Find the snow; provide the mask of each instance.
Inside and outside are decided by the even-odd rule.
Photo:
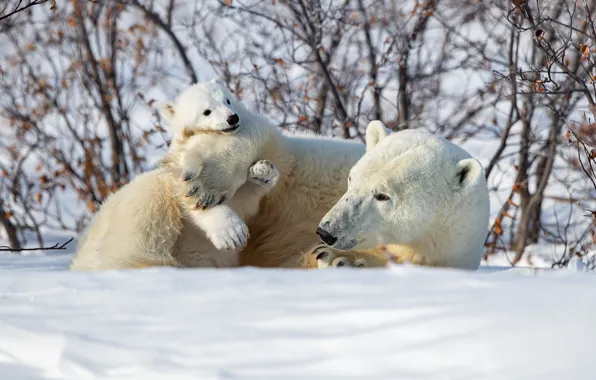
[[[205,269],[184,270],[168,268],[94,273],[67,272],[71,254],[26,255],[0,254],[0,379],[136,379],[311,378],[336,377],[422,379],[593,379],[596,362],[590,358],[596,335],[592,317],[596,314],[596,299],[592,290],[596,285],[596,276],[576,270],[543,271],[484,267],[477,273],[401,266],[384,269],[314,271],[246,268],[225,270]]]
[[[593,354],[596,277],[575,257],[565,269],[552,271],[550,266],[566,251],[564,245],[543,243],[530,246],[519,264],[530,268],[509,269],[514,253],[503,251],[489,257],[478,273],[401,266],[388,269],[306,271],[245,268],[232,270],[214,269],[179,270],[168,268],[97,273],[74,273],[67,271],[73,247],[66,254],[28,255],[0,254],[0,380],[43,379],[131,379],[290,378],[353,377],[371,379],[592,379],[596,371]],[[442,77],[442,95],[428,104],[423,124],[440,125],[458,108],[473,108],[473,104],[459,104],[466,96],[486,87],[493,69],[470,65],[469,69],[451,70]],[[491,222],[507,199],[513,183],[519,126],[515,126],[503,159],[489,180],[491,191]],[[487,126],[476,138],[452,138],[487,165],[499,142],[489,131],[501,129],[491,123],[493,116],[501,127],[508,109],[504,103],[477,116],[476,121]],[[188,81],[178,59],[156,60],[156,71],[168,69],[159,85],[142,92],[147,100],[173,98]],[[574,204],[546,199],[543,218],[547,228],[553,221],[553,213],[562,207],[561,219],[574,212],[572,223],[589,222]],[[219,17],[206,19],[204,27],[216,26],[225,34],[248,34],[267,25],[239,26]],[[564,198],[585,194],[582,180],[567,181],[565,186],[553,180],[546,193]],[[293,80],[293,96],[287,96],[286,106],[296,106],[306,80],[303,67],[290,66],[287,73]],[[176,31],[188,47],[194,43],[183,17],[194,13],[192,3],[175,17]],[[217,72],[204,60],[196,46],[188,51],[202,80],[208,79]],[[244,56],[246,41],[259,41],[254,36],[245,41],[219,40],[226,57]],[[441,58],[439,45],[424,43],[421,56],[430,68]],[[65,241],[73,234],[42,226],[47,245]],[[137,107],[133,114],[139,128],[155,124],[148,107]],[[60,198],[76,216],[66,222],[71,226],[84,210],[70,192]],[[261,84],[247,80],[245,101],[251,105],[264,92]],[[460,28],[458,35],[475,37],[484,44],[486,25]],[[235,72],[252,71],[252,61],[229,59]],[[287,59],[285,50],[273,48],[280,43],[272,39],[263,50]],[[163,152],[163,148],[147,151],[149,168]],[[446,7],[444,17],[463,17],[461,12]],[[262,73],[271,68],[272,62],[258,58]],[[428,82],[421,81],[413,93],[423,95]],[[395,106],[386,103],[385,118],[392,119]],[[489,45],[489,55],[499,58],[499,46]],[[280,117],[275,107],[265,107],[269,117]],[[427,36],[440,39],[444,29],[437,28]],[[26,161],[28,173],[33,173],[34,162]],[[393,75],[393,65],[380,75]],[[349,62],[340,61],[338,68],[350,67]],[[370,99],[364,98],[364,109],[370,109]],[[126,23],[139,19],[132,13]],[[169,46],[160,35],[158,43]],[[27,247],[37,243],[29,237]],[[506,29],[492,30],[495,35]]]

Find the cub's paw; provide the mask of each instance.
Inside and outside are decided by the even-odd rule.
[[[365,266],[365,261],[362,259],[352,259],[346,256],[341,256],[341,253],[329,247],[323,243],[321,243],[314,248],[311,253],[316,255],[317,264],[319,269],[333,268],[342,267],[355,267],[360,268]]]
[[[217,190],[207,189],[201,180],[200,176],[201,172],[194,170],[187,170],[183,172],[182,177],[183,181],[187,183],[188,189],[186,196],[188,198],[192,198],[195,203],[195,208],[204,210],[223,203],[226,199],[226,193]]]
[[[244,248],[248,242],[249,234],[248,227],[236,214],[226,216],[228,217],[222,222],[210,224],[208,228],[205,229],[205,233],[207,237],[218,250],[238,250]]]
[[[266,188],[272,188],[276,183],[279,177],[279,172],[274,164],[267,160],[259,160],[249,168],[249,181],[260,185]]]

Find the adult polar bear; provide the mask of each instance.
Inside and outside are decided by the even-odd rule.
[[[269,267],[298,267],[302,265],[302,253],[320,241],[314,232],[321,218],[339,199],[346,189],[346,179],[350,169],[364,153],[364,145],[346,140],[311,136],[284,135],[266,119],[248,110],[232,97],[219,80],[192,85],[180,94],[174,103],[166,103],[161,112],[170,122],[175,138],[162,167],[139,177],[110,197],[93,219],[90,226],[80,239],[77,254],[72,265],[72,269],[85,270],[131,268],[164,265],[187,267],[249,265]],[[256,160],[267,160],[277,167],[279,174],[276,186],[258,190],[256,196],[245,197],[244,188],[251,196],[254,191],[243,186],[256,186],[246,178]],[[258,209],[258,200],[268,190],[268,195],[263,199],[257,216],[248,221],[251,238],[239,258],[235,249],[245,244],[245,226],[243,221]],[[230,252],[212,250],[201,231],[216,233],[210,237],[211,242],[223,240],[219,248],[232,248]],[[257,182],[272,175],[257,171]],[[222,202],[230,202],[234,212],[243,211],[239,218]],[[190,204],[210,210],[193,210]],[[225,210],[223,220],[218,219],[221,210]],[[214,213],[215,217],[206,217],[205,213]],[[223,228],[213,229],[211,222]]]
[[[382,266],[386,260],[380,250],[341,252],[347,250],[371,249],[380,244],[386,244],[385,252],[391,254],[399,262],[409,262],[420,265],[475,269],[479,265],[488,228],[489,212],[489,196],[482,165],[467,152],[451,142],[421,130],[407,130],[391,134],[379,121],[373,121],[367,129],[367,154],[350,170],[348,190],[341,199],[325,216],[316,231],[327,245],[316,246],[311,257],[316,257],[320,268],[342,266]]]

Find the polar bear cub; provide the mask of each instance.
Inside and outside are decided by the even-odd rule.
[[[270,161],[258,159],[259,145],[252,142],[252,136],[267,133],[259,130],[259,124],[229,93],[219,80],[194,84],[171,103],[166,103],[162,108],[163,116],[170,121],[173,133],[172,144],[160,168],[140,175],[107,199],[80,238],[77,253],[71,266],[72,269],[83,270],[134,268],[161,265],[188,267],[211,266],[237,266],[239,250],[246,245],[249,233],[245,221],[256,214],[261,200],[277,182],[280,173]],[[209,193],[200,188],[206,178],[215,191]],[[196,198],[198,193],[207,195]],[[267,122],[262,128],[270,128]]]
[[[275,128],[267,119],[248,110],[230,94],[224,83],[218,79],[195,84],[186,89],[171,103],[166,103],[162,106],[161,113],[170,124],[175,136],[164,163],[169,167],[179,170],[181,178],[187,183],[189,199],[194,199],[198,208],[207,209],[228,199],[247,181],[248,168],[264,155],[273,141],[278,141],[278,133]]]
[[[489,215],[489,195],[482,165],[467,152],[449,141],[422,130],[408,130],[392,133],[380,121],[372,121],[366,131],[367,152],[351,170],[348,180],[348,190],[332,209],[324,216],[316,232],[325,244],[317,246],[313,250],[320,268],[343,266],[383,266],[386,261],[385,254],[392,256],[396,262],[409,262],[420,265],[475,269],[479,266],[488,229]],[[386,245],[382,250],[374,249],[380,245]]]

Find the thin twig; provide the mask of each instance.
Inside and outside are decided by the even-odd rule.
[[[60,245],[57,243],[52,246],[48,247],[23,248],[13,249],[7,246],[0,246],[0,251],[19,252],[28,251],[32,251],[45,250],[43,251],[52,250],[65,250],[67,245],[74,240],[74,236],[64,243]]]

